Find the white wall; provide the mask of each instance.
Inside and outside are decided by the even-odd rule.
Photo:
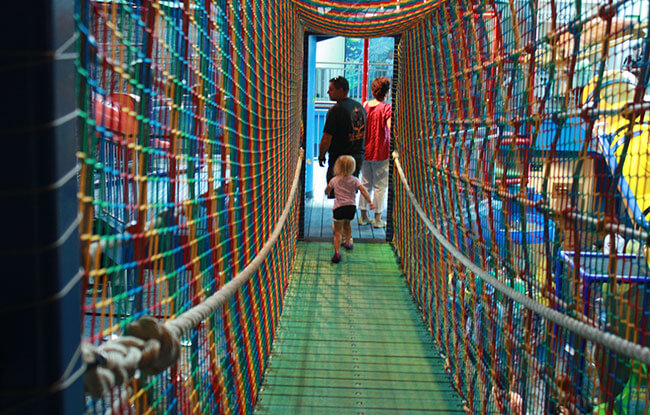
[[[345,37],[336,37],[321,41],[317,43],[316,54],[316,62],[343,62],[345,57]]]

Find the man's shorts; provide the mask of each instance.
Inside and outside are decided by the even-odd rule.
[[[338,208],[333,210],[333,214],[334,220],[351,220],[354,218],[356,211],[356,206],[352,205],[347,205],[349,206],[342,206]]]

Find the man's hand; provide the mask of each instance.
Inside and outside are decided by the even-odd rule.
[[[332,135],[325,133],[323,133],[319,147],[319,165],[323,168],[326,160],[325,156],[327,152],[328,153],[332,139]]]
[[[370,202],[369,204],[369,208],[370,210],[374,210],[375,208],[374,204]]]

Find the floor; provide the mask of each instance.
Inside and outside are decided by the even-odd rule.
[[[432,337],[427,330],[408,290],[389,244],[356,244],[353,251],[343,253],[343,262],[331,264],[331,245],[323,242],[300,242],[286,300],[274,342],[273,350],[255,411],[256,414],[421,414],[436,413],[463,414],[461,400],[452,387],[441,357],[436,351]]]
[[[328,199],[324,193],[326,185],[326,167],[319,167],[317,160],[313,165],[314,190],[313,197],[306,200],[305,207],[305,240],[316,241],[331,241],[333,237],[332,226],[332,217],[333,199]],[[383,242],[386,238],[385,228],[374,228],[372,224],[361,226],[358,223],[360,213],[357,210],[357,214],[352,223],[352,236],[356,242],[364,241],[369,242]],[[382,216],[382,220],[386,221],[386,209],[384,209]]]

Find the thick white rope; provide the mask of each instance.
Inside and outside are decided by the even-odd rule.
[[[418,202],[410,188],[400,164],[398,154],[394,151],[393,156],[395,165],[401,181],[412,204],[427,227],[441,245],[462,264],[473,273],[495,288],[499,292],[530,310],[564,328],[592,342],[603,346],[619,354],[646,364],[650,366],[650,348],[641,346],[613,334],[598,329],[550,308],[518,292],[499,281],[472,261],[453,245],[434,225]]]
[[[123,336],[108,341],[98,346],[87,343],[82,345],[82,358],[87,367],[84,379],[85,392],[96,398],[102,397],[116,386],[121,385],[133,378],[139,369],[144,375],[153,375],[161,372],[173,365],[178,359],[180,352],[180,337],[198,325],[226,303],[255,273],[262,264],[281,233],[293,204],[299,185],[304,153],[301,148],[290,193],[280,217],[271,235],[252,261],[237,276],[200,304],[171,320],[163,323],[147,315],[128,325]]]

